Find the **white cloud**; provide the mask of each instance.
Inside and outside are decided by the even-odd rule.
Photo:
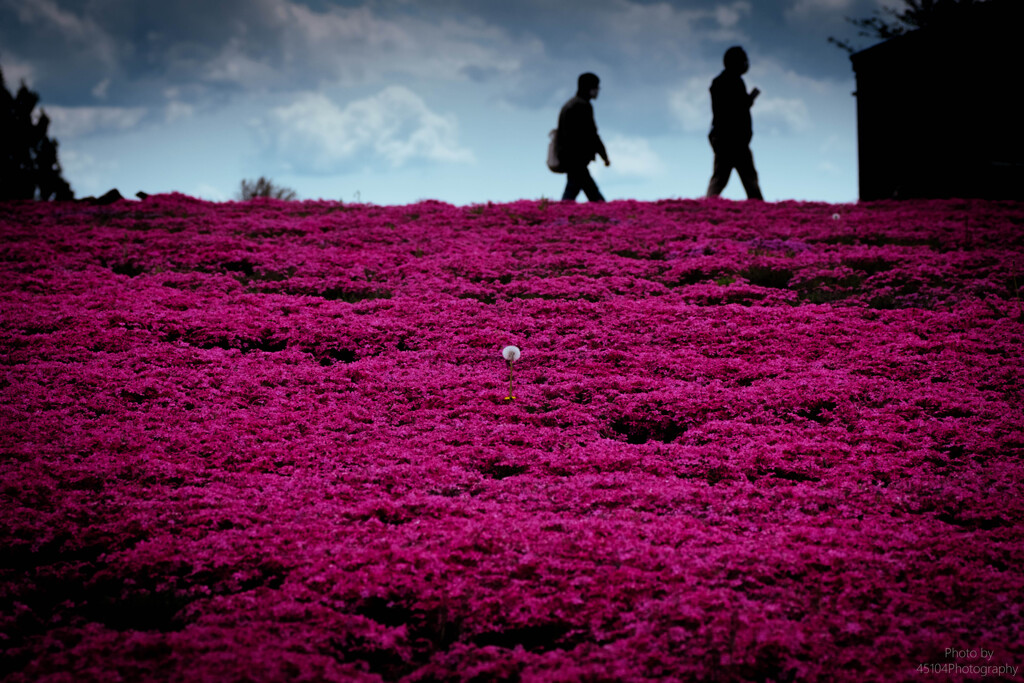
[[[846,140],[841,139],[838,135],[833,134],[827,136],[818,148],[819,153],[826,155],[838,151],[845,152],[848,145]]]
[[[606,141],[606,146],[611,164],[608,171],[617,175],[646,178],[657,176],[664,172],[666,166],[651,146],[647,139],[613,134]],[[603,162],[598,163],[603,169]]]
[[[206,183],[202,183],[195,188],[191,194],[195,197],[211,201],[218,202],[226,201],[232,198],[228,193],[226,193],[218,187]]]
[[[8,90],[15,94],[23,80],[31,89],[35,75],[35,72],[32,66],[25,62],[19,60],[9,53],[0,51],[0,68],[2,68],[4,81]]]
[[[406,88],[392,85],[374,96],[353,102],[341,108],[323,94],[305,94],[290,105],[272,110],[268,118],[259,124],[260,131],[271,149],[294,170],[302,172],[325,173],[337,172],[355,165],[385,164],[395,169],[415,161],[442,162],[472,162],[472,152],[458,145],[456,119],[432,112],[421,98]]]
[[[221,89],[233,96],[242,91],[300,92],[324,87],[445,80],[458,82],[505,79],[519,72],[523,59],[544,55],[543,42],[527,31],[514,37],[497,22],[482,20],[475,9],[424,9],[405,2],[333,3],[309,3],[302,0],[183,0],[167,3],[141,3],[136,0],[73,1],[69,0],[0,0],[3,16],[15,18],[0,28],[0,43],[10,50],[6,36],[20,32],[32,37],[32,45],[53,45],[52,49],[21,48],[36,52],[32,63],[39,78],[64,79],[61,85],[74,91],[74,102],[91,90],[93,98],[115,102],[118,95],[108,79],[112,77],[117,85],[189,89],[195,100]],[[17,77],[9,55],[3,53],[6,78]],[[119,80],[131,76],[137,83],[126,84]]]
[[[825,15],[831,15],[840,14],[849,10],[854,4],[853,0],[795,0],[785,11],[785,17],[790,20],[806,20]]]
[[[731,5],[720,5],[715,8],[715,15],[718,22],[722,28],[731,28],[737,25],[744,14],[749,14],[752,8],[749,2],[735,2]]]
[[[594,70],[606,85],[609,100],[615,92],[637,91],[642,88],[661,89],[664,83],[705,71],[707,46],[713,45],[712,52],[725,49],[723,45],[745,43],[753,4],[745,0],[709,2],[639,2],[635,0],[595,0],[587,3],[534,3],[538,10],[532,26],[524,28],[530,34],[540,36],[541,49],[526,53],[521,42],[512,45],[520,59],[521,67],[504,80],[509,84],[504,94],[511,103],[532,108],[558,106],[574,91],[576,75],[585,70]]]
[[[244,45],[238,40],[232,39],[221,51],[216,57],[204,65],[202,75],[204,81],[213,83],[242,84],[261,86],[269,85],[282,80],[282,76],[275,65],[266,60],[249,55]]]
[[[829,161],[820,161],[817,167],[819,171],[833,177],[842,175],[845,171],[845,169],[841,168],[837,165]]]
[[[20,21],[24,24],[36,27],[59,40],[62,44],[72,46],[82,54],[97,59],[100,63],[109,67],[116,64],[116,43],[109,34],[92,19],[87,16],[79,16],[71,11],[63,9],[53,0],[20,0],[6,3],[16,9]]]
[[[519,68],[519,54],[540,51],[541,47],[531,38],[516,46],[503,30],[472,18],[421,18],[420,13],[408,12],[385,17],[375,12],[376,6],[336,7],[318,11],[291,0],[256,0],[249,8],[244,22],[234,22],[224,30],[234,31],[222,36],[212,58],[204,63],[182,56],[179,60],[185,72],[193,71],[205,82],[235,84],[247,88],[287,88],[319,86],[324,84],[353,85],[383,80],[398,74],[428,79],[467,80],[470,76],[507,74]]]
[[[73,147],[61,145],[58,156],[64,176],[69,182],[77,196],[98,195],[103,193],[110,189],[109,185],[103,187],[104,178],[108,177],[114,172],[118,170],[119,164],[110,158],[98,159],[90,154],[80,152]]]
[[[194,114],[195,108],[191,105],[182,102],[172,101],[165,106],[165,120],[168,124],[179,120],[191,118]]]
[[[786,134],[791,134],[803,132],[810,127],[810,118],[806,104],[802,99],[790,98],[770,98],[762,96],[758,98],[752,110],[754,121],[755,130],[764,132]]]
[[[104,78],[93,88],[91,92],[94,97],[101,100],[106,99],[111,82],[111,78]]]
[[[60,140],[82,137],[96,133],[128,130],[138,125],[146,113],[146,109],[139,107],[74,107],[46,106],[42,108],[51,120],[50,132]]]
[[[600,35],[594,36],[595,41],[599,41],[623,55],[649,58],[654,54],[669,56],[673,59],[691,58],[696,53],[698,44],[709,41],[740,40],[744,37],[739,28],[740,20],[751,13],[751,3],[744,0],[718,4],[711,8],[678,8],[669,3],[643,4],[626,0],[617,0],[605,8],[598,8],[593,11],[600,16]]]
[[[133,0],[101,0],[102,11],[67,9],[70,0],[0,0],[0,5],[29,5],[22,13],[36,35],[61,31],[62,45],[75,35],[76,57],[94,43],[114,66],[98,68],[93,57],[79,67],[89,86],[100,83],[93,95],[114,102],[133,85],[133,94],[177,86],[189,90],[189,97],[176,98],[193,104],[217,94],[233,99],[243,92],[304,92],[339,86],[381,86],[392,83],[433,85],[443,81],[467,84],[484,99],[534,107],[551,107],[564,101],[578,73],[593,68],[612,86],[615,82],[659,87],[663,77],[678,79],[702,66],[705,45],[747,41],[754,4],[751,0],[730,0],[691,2],[599,0],[589,3],[549,3],[533,0],[514,12],[495,3],[457,2],[434,4],[395,0],[349,3],[296,0],[185,0],[169,3],[137,3]],[[56,73],[64,65],[47,63],[46,73]],[[115,85],[101,85],[111,76]]]
[[[701,132],[705,133],[710,129],[711,117],[711,112],[709,88],[710,79],[694,77],[681,86],[669,92],[669,108],[675,118],[686,132],[696,133]]]

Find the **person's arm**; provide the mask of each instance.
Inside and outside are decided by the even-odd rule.
[[[753,106],[754,102],[760,93],[759,89],[755,87],[751,91],[749,95],[749,99],[748,108]]]
[[[588,101],[589,119],[588,123],[590,130],[589,132],[592,136],[593,143],[592,147],[595,153],[602,158],[606,166],[611,165],[604,145],[598,133],[596,123],[594,119],[592,106]]]
[[[605,147],[602,141],[598,135],[595,128],[595,136],[597,147],[597,154],[603,159],[605,166],[610,166],[610,161],[607,154]]]

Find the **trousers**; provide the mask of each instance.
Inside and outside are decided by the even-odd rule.
[[[606,201],[589,172],[586,166],[572,168],[567,171],[567,181],[562,200],[574,201],[582,189],[588,200],[592,202],[601,202]]]
[[[749,199],[763,200],[751,151],[748,145],[726,145],[713,143],[714,155],[713,173],[708,186],[707,196],[719,196],[725,187],[735,167]]]

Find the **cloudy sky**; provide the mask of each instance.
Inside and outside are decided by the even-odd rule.
[[[853,75],[847,54],[826,42],[830,35],[852,39],[856,31],[843,18],[868,16],[888,0],[435,0],[165,0],[0,0],[0,68],[10,90],[23,80],[41,95],[66,175],[78,197],[116,188],[126,195],[175,191],[214,200],[234,199],[241,179],[266,176],[297,191],[299,197],[395,204],[433,198],[456,204],[560,197],[565,177],[548,172],[544,162],[549,132],[582,71],[595,71],[603,83],[594,113],[613,166],[590,166],[607,199],[701,197],[711,171],[709,82],[721,69],[721,55],[730,45],[743,44],[752,60],[746,83],[763,91],[753,110],[755,159],[766,199],[849,201],[857,198],[856,125]],[[734,176],[723,196],[742,199],[742,186]]]

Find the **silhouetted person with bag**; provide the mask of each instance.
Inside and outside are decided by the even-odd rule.
[[[599,79],[594,73],[584,73],[578,77],[578,89],[576,95],[565,103],[560,112],[556,140],[557,157],[567,176],[567,183],[562,199],[574,201],[582,189],[590,202],[600,202],[605,200],[586,167],[598,155],[603,159],[606,166],[610,165],[605,148],[598,134],[590,101],[597,98],[599,90]]]
[[[720,195],[727,183],[732,170],[736,169],[749,199],[763,200],[749,144],[752,137],[751,108],[760,91],[755,87],[748,95],[742,76],[749,68],[748,56],[740,46],[733,46],[726,51],[723,60],[725,68],[712,82],[710,89],[713,119],[709,139],[714,152],[714,167],[707,193],[708,197]]]

